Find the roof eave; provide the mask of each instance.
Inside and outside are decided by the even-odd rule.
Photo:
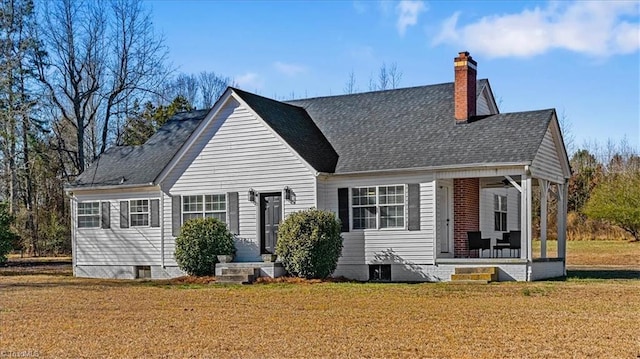
[[[157,185],[152,182],[148,182],[150,183],[134,184],[109,185],[95,186],[90,185],[86,186],[65,186],[64,189],[65,192],[68,193],[76,191],[82,191],[105,190],[120,189],[141,188],[156,187]]]
[[[316,174],[318,175],[330,176],[343,175],[379,174],[377,173],[384,174],[394,172],[421,171],[434,171],[432,172],[460,169],[480,168],[501,167],[507,167],[526,166],[531,165],[532,161],[521,161],[519,162],[511,162],[489,163],[479,163],[456,165],[446,165],[436,166],[416,167],[402,168],[358,171],[333,173],[319,172]]]

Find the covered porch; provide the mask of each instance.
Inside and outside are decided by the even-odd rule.
[[[509,169],[487,169],[449,174],[441,173],[436,181],[436,238],[435,259],[436,265],[462,267],[482,267],[489,266],[499,268],[499,280],[509,280],[530,281],[564,276],[566,272],[566,234],[567,186],[565,178],[543,175],[525,167]],[[547,218],[549,213],[556,213],[554,231],[550,231]],[[558,240],[557,251],[548,251],[547,242],[550,238]],[[534,238],[539,239],[540,244],[534,252]]]

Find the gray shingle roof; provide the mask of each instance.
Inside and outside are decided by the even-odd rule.
[[[303,158],[316,170],[322,172],[333,172],[338,160],[338,155],[330,143],[303,108],[263,97],[234,88],[233,90],[277,133]]]
[[[491,115],[476,118],[464,124],[456,124],[454,116],[453,83],[432,85],[347,95],[323,97],[281,102],[236,89],[231,89],[241,98],[312,167],[321,172],[338,173],[497,163],[519,163],[533,161],[555,111],[551,109]],[[107,151],[68,187],[74,188],[98,186],[148,184],[153,183],[209,111],[207,110],[176,114],[142,146],[113,147]],[[488,80],[478,80],[478,88],[484,86]]]
[[[116,146],[107,150],[78,177],[75,182],[69,184],[68,188],[76,188],[118,185],[145,185],[153,182],[183,145],[209,111],[207,110],[178,113],[173,116],[151,137],[142,146]]]
[[[332,145],[339,157],[334,173],[417,168],[450,165],[464,165],[488,163],[508,163],[532,161],[546,131],[554,109],[535,111],[499,114],[477,119],[465,124],[456,124],[454,117],[453,83],[434,85],[338,96],[323,97],[291,101],[287,103],[304,108]]]

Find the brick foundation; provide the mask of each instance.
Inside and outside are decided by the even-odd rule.
[[[480,209],[479,205],[480,195],[480,191],[479,178],[466,178],[464,179],[454,179],[453,193],[454,195],[454,253],[457,258],[468,256],[468,247],[467,232],[472,231],[479,231],[479,213]]]

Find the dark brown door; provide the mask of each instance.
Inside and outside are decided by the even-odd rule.
[[[260,195],[260,204],[262,229],[261,238],[261,253],[266,254],[266,253],[275,254],[275,250],[277,241],[277,235],[278,229],[282,216],[281,197],[281,193],[267,193]]]

